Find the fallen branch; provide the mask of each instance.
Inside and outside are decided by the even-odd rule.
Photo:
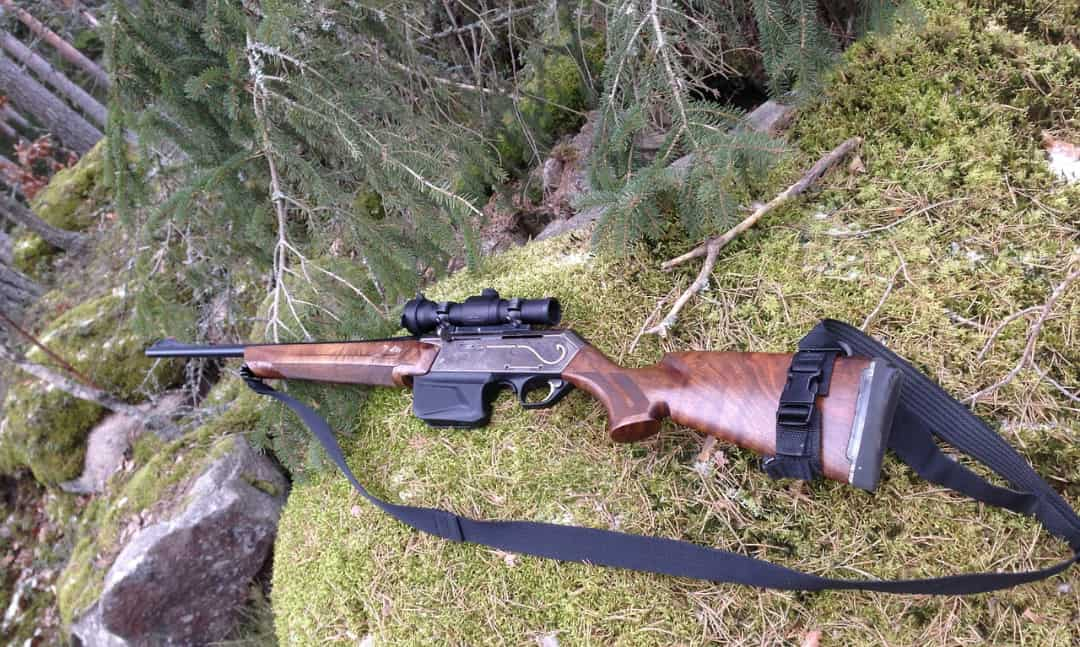
[[[890,278],[886,289],[875,307],[867,316],[860,327],[861,332],[866,333],[870,324],[881,309],[893,290],[897,279],[901,272],[906,273],[906,263],[898,251],[894,248],[900,261],[899,265]]]
[[[46,367],[15,356],[5,348],[0,347],[0,358],[10,362],[22,371],[74,397],[92,402],[112,411],[136,420],[162,437],[174,437],[179,434],[174,424],[166,418],[151,415],[109,393],[78,382]]]
[[[711,238],[689,252],[662,264],[663,270],[669,270],[689,260],[702,256],[706,257],[700,272],[695,280],[679,298],[664,319],[657,325],[644,332],[666,336],[667,332],[674,324],[680,311],[692,297],[704,288],[715,265],[720,250],[768,213],[793,198],[802,194],[832,167],[863,142],[858,136],[847,140],[818,160],[810,170],[801,178],[767,203],[757,206],[751,214],[737,225],[722,235]]]
[[[6,324],[39,349],[66,371],[75,377],[83,383],[95,389],[101,389],[94,382],[78,370],[63,358],[46,346],[35,336],[23,328],[16,322],[0,311],[0,320]]]
[[[1044,323],[1048,319],[1055,304],[1080,275],[1080,268],[1068,275],[1051,293],[1047,300],[1039,310],[1039,315],[1029,329],[1024,350],[1016,365],[1003,377],[995,383],[976,392],[964,399],[964,403],[974,403],[980,398],[996,391],[1010,382],[1029,364],[1040,377],[1048,380],[1055,388],[1074,401],[1079,401],[1077,395],[1070,392],[1061,384],[1049,378],[1041,368],[1036,365],[1034,360],[1035,346]],[[1032,311],[1032,308],[1026,308],[1009,316],[994,331],[979,355],[981,357],[1006,323],[1010,322]]]
[[[13,0],[0,0],[0,5],[12,13],[34,34],[50,45],[58,52],[60,56],[86,73],[97,83],[102,87],[109,88],[111,83],[103,69],[21,7],[15,4]]]

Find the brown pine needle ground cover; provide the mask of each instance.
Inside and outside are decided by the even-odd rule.
[[[1080,262],[1076,228],[1080,189],[1057,183],[1046,168],[1037,133],[1047,127],[1076,138],[1080,56],[1075,47],[1016,34],[982,17],[955,17],[951,11],[930,11],[921,34],[905,31],[853,47],[820,101],[804,108],[792,134],[802,151],[777,172],[774,189],[785,187],[823,153],[850,136],[864,137],[859,160],[824,177],[819,190],[772,213],[721,252],[710,286],[687,306],[667,339],[644,335],[630,352],[636,331],[690,284],[695,268],[668,275],[658,264],[691,248],[653,250],[623,261],[591,256],[583,236],[564,237],[505,254],[437,285],[430,298],[460,298],[490,285],[509,295],[560,297],[568,323],[607,354],[630,366],[655,362],[664,351],[688,349],[786,351],[821,317],[861,324],[961,399],[998,382],[1020,361],[1041,308]],[[605,435],[603,408],[579,392],[549,411],[525,412],[506,396],[497,403],[491,426],[480,430],[432,430],[411,416],[408,393],[377,388],[360,404],[330,418],[361,481],[389,500],[444,507],[467,516],[570,523],[685,539],[836,577],[923,577],[957,572],[1038,568],[1061,560],[1069,551],[1031,519],[988,508],[921,481],[893,457],[887,458],[881,485],[873,496],[834,482],[790,483],[768,480],[751,453],[718,444],[706,466],[694,465],[703,443],[698,434],[669,425],[655,440],[616,446]],[[554,562],[445,541],[411,531],[362,501],[338,473],[328,468],[298,481],[287,505],[276,550],[272,599],[280,641],[286,644],[416,644],[535,644],[552,636],[562,645],[799,644],[819,631],[821,645],[924,644],[1075,645],[1080,639],[1080,576],[1075,569],[1050,581],[971,597],[896,596],[858,592],[787,593]],[[1003,434],[1075,506],[1080,506],[1080,408],[1052,383],[1029,367],[975,403],[975,410]],[[1071,394],[1080,389],[1080,291],[1075,284],[1058,297],[1041,325],[1032,363]],[[999,323],[1030,307],[999,331],[986,355],[979,354]],[[315,395],[340,401],[347,389],[327,386]]]

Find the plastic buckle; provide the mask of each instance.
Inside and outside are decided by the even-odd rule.
[[[855,354],[848,344],[842,342],[836,346],[817,346],[799,347],[797,352],[838,353],[849,357]]]
[[[814,404],[822,372],[818,370],[811,372],[797,372],[793,370],[788,374],[788,378],[780,398],[781,405],[789,403],[800,404]]]
[[[777,423],[783,426],[792,427],[798,427],[808,425],[813,414],[814,408],[813,403],[797,402],[791,403],[782,401],[777,411]]]

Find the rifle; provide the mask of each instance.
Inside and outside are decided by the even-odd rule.
[[[618,442],[636,441],[658,433],[664,418],[754,451],[775,461],[782,428],[798,431],[817,422],[821,441],[794,443],[797,455],[829,478],[867,490],[876,488],[901,376],[887,361],[863,357],[837,357],[841,348],[803,350],[798,354],[694,351],[666,354],[657,365],[623,369],[570,329],[540,328],[559,324],[562,309],[557,299],[502,299],[494,289],[488,289],[461,302],[433,302],[421,296],[406,303],[400,322],[413,336],[362,341],[196,346],[165,339],[145,351],[149,357],[195,357],[242,358],[254,377],[413,388],[413,414],[434,427],[480,427],[489,422],[492,402],[501,388],[510,388],[526,409],[552,407],[575,386],[596,398],[607,409],[609,437]]]
[[[554,328],[562,314],[557,299],[502,299],[490,289],[461,303],[432,302],[421,295],[406,303],[400,323],[413,335],[375,340],[316,343],[193,346],[166,339],[147,350],[149,357],[243,357],[242,377],[255,392],[281,401],[300,417],[353,487],[373,505],[413,528],[453,541],[467,541],[511,552],[678,576],[788,590],[858,589],[900,593],[967,594],[1001,589],[1054,576],[1080,560],[1080,516],[1008,443],[932,381],[886,347],[845,323],[825,319],[802,339],[795,354],[692,351],[666,354],[655,366],[621,368],[571,330]],[[413,413],[433,426],[476,427],[487,423],[497,391],[509,387],[527,409],[552,406],[575,386],[597,398],[607,410],[610,438],[623,443],[657,434],[664,418],[766,455],[763,465],[769,476],[809,480],[820,475],[870,491],[877,487],[886,446],[923,478],[992,506],[1034,516],[1050,533],[1066,541],[1074,554],[1060,563],[1029,571],[962,574],[916,580],[848,580],[806,573],[740,554],[667,538],[540,522],[471,519],[444,510],[387,502],[369,493],[352,473],[330,426],[310,407],[266,385],[262,379],[294,379],[413,388]],[[987,466],[1010,487],[993,484],[942,451],[938,443],[943,441]]]

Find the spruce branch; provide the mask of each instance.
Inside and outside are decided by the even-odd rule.
[[[271,201],[274,207],[277,224],[277,239],[273,256],[273,298],[268,315],[267,328],[276,344],[279,340],[279,327],[291,332],[281,321],[281,300],[284,299],[306,339],[310,340],[311,336],[305,328],[297,315],[284,281],[287,268],[289,244],[287,238],[287,202],[281,189],[281,183],[274,156],[263,104],[265,99],[262,65],[257,52],[252,46],[252,38],[247,34],[247,46],[249,69],[253,82],[252,100],[256,123],[259,129],[262,142],[262,153],[266,160],[270,175],[271,191]]]
[[[678,132],[672,137],[673,141],[678,139],[682,132],[686,131],[691,140],[692,145],[697,146],[689,129],[690,120],[687,115],[687,111],[683,101],[684,85],[682,77],[676,73],[670,57],[669,48],[659,18],[657,0],[651,0],[648,17],[651,22],[656,40],[656,49],[663,64],[669,86],[672,92],[672,97],[678,109],[680,117],[680,124]]]
[[[276,161],[264,104],[266,96],[265,80],[259,55],[269,51],[298,65],[303,65],[299,60],[287,56],[275,48],[256,46],[249,33],[247,37],[249,70],[253,81],[252,99],[254,111],[270,176],[271,199],[275,212],[277,224],[277,239],[273,256],[273,298],[268,314],[266,328],[275,342],[279,342],[279,327],[292,335],[292,330],[281,320],[282,302],[307,340],[313,338],[304,325],[296,309],[296,304],[312,306],[323,311],[328,310],[310,302],[294,298],[286,286],[285,275],[300,276],[289,267],[290,254],[299,262],[304,279],[317,294],[315,283],[308,272],[308,267],[327,276],[348,288],[381,315],[386,316],[385,312],[369,299],[364,292],[345,278],[312,262],[294,245],[289,242],[287,235],[288,203],[304,208],[302,202],[288,196],[283,190],[283,185]]]
[[[702,256],[706,257],[702,267],[693,283],[678,299],[669,312],[659,324],[644,332],[665,336],[677,320],[678,314],[691,298],[704,288],[713,269],[721,249],[752,226],[765,215],[793,198],[802,194],[831,168],[862,143],[861,137],[852,137],[841,144],[820,159],[797,181],[767,203],[757,206],[751,214],[737,225],[722,235],[709,239],[689,252],[662,264],[663,270],[669,270],[689,260]]]
[[[459,26],[448,28],[436,33],[416,39],[417,44],[424,44],[451,36],[456,36],[479,29],[486,31],[492,36],[491,26],[508,21],[515,17],[532,13],[544,6],[540,3],[517,8],[510,8],[489,17],[484,15],[493,11],[477,14],[478,19],[474,22]]]

